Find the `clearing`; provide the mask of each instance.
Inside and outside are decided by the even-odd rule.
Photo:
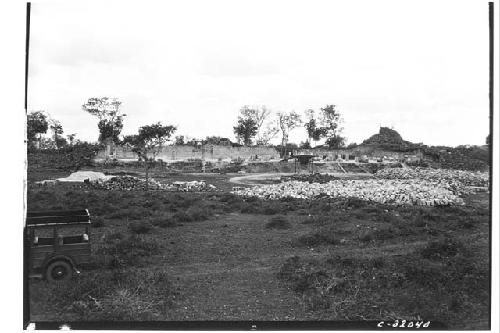
[[[489,193],[477,193],[466,197],[466,205],[457,207],[395,207],[349,199],[324,201],[286,200],[266,201],[238,197],[227,193],[234,185],[235,177],[246,186],[256,180],[269,179],[266,175],[173,174],[154,177],[173,181],[204,180],[222,190],[217,192],[193,193],[96,190],[84,184],[59,184],[51,186],[28,186],[28,210],[88,208],[94,225],[91,234],[94,264],[84,268],[80,276],[62,285],[55,286],[39,280],[30,281],[31,321],[59,320],[347,320],[420,319],[440,321],[452,328],[488,329],[489,312]],[[35,179],[59,178],[62,174],[48,172],[36,174]]]

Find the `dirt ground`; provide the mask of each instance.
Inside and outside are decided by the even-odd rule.
[[[442,314],[435,317],[453,327],[484,328],[487,323],[488,300],[482,296],[476,299],[467,290],[452,286],[443,298],[444,306],[423,281],[393,283],[398,277],[398,260],[424,262],[419,253],[433,242],[446,236],[470,246],[471,259],[484,270],[488,270],[489,222],[485,212],[489,209],[488,193],[481,193],[467,198],[467,213],[475,224],[464,228],[459,215],[465,213],[451,209],[453,217],[438,219],[432,226],[429,221],[410,228],[403,223],[412,221],[414,212],[369,205],[329,211],[320,216],[324,221],[309,222],[315,209],[291,207],[285,203],[279,204],[281,211],[264,213],[248,211],[248,206],[256,203],[241,203],[247,210],[229,202],[227,211],[214,210],[214,214],[206,220],[183,222],[170,227],[155,227],[140,237],[157,242],[161,248],[159,252],[146,257],[140,264],[133,264],[121,269],[126,272],[157,271],[166,273],[175,289],[173,296],[169,296],[169,306],[155,314],[154,320],[377,320],[383,318],[418,318],[430,315],[424,304],[405,308],[395,301],[422,293],[422,299],[435,297],[426,305],[438,307]],[[113,233],[129,234],[129,218],[110,214],[129,209],[141,209],[152,204],[157,215],[163,217],[171,198],[160,194],[150,197],[143,193],[128,193],[126,200],[116,193],[55,187],[31,189],[28,194],[28,208],[38,209],[73,208],[84,201],[93,216],[104,221],[104,226],[92,229],[93,255],[96,261],[100,260],[99,249],[109,244]],[[349,267],[329,268],[327,263],[337,260],[353,260],[372,263],[369,269],[362,268],[362,282],[356,273],[349,278],[353,281],[337,294],[320,295],[324,290],[313,283],[303,292],[279,276],[287,260],[295,257],[306,263],[304,267],[319,265],[316,272],[349,276]],[[81,312],[68,310],[74,302],[84,299],[79,296],[64,303],[61,295],[51,301],[61,306],[49,307],[43,304],[51,300],[50,292],[57,294],[57,290],[42,281],[34,280],[30,283],[32,320],[82,319]],[[225,193],[236,184],[228,180],[236,175],[179,174],[167,176],[169,180],[204,180],[215,185]],[[335,242],[299,243],[306,236],[322,234],[326,229],[335,233]],[[105,273],[114,269],[98,265],[82,272],[82,279],[93,274]],[[269,223],[277,216],[285,217],[287,225],[282,228],[270,228]],[[326,306],[319,306],[310,300],[314,297],[326,297],[334,302]],[[474,306],[474,311],[468,312],[459,305],[456,310],[451,310],[456,302],[463,302],[464,306]],[[449,211],[433,209],[424,212],[431,214],[448,214]],[[380,228],[395,234],[378,238]],[[199,198],[209,203],[213,194],[208,193]],[[373,231],[374,238],[366,240],[363,235]],[[372,284],[379,279],[384,282],[381,286]],[[437,272],[422,271],[422,274],[441,274]],[[130,220],[147,220],[132,216]],[[148,297],[147,293],[138,293],[140,297]],[[328,222],[329,215],[337,223]],[[70,282],[67,291],[75,288]],[[258,203],[266,207],[269,203]],[[192,206],[199,204],[195,199]]]

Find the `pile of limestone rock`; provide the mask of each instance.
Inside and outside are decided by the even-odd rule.
[[[152,190],[164,190],[168,189],[168,186],[157,181],[153,179],[149,179],[147,184],[145,179],[140,178],[132,176],[116,176],[105,180],[89,183],[93,188],[107,190],[119,190],[123,191],[142,190],[146,190],[146,188]]]
[[[434,183],[437,186],[446,188],[456,194],[461,195],[473,192],[479,189],[487,189],[489,185],[489,174],[484,172],[476,172],[460,170],[438,169],[416,167],[414,168],[381,169],[374,176],[380,179],[415,180],[423,180]]]
[[[457,170],[418,168],[390,168],[379,170],[375,175],[375,179],[355,180],[336,179],[328,181],[308,181],[311,179],[296,179],[290,178],[279,184],[273,184],[235,190],[234,194],[250,197],[251,196],[269,200],[285,198],[311,199],[322,198],[347,198],[351,197],[384,204],[399,205],[425,205],[429,206],[460,205],[464,204],[462,195],[489,188],[489,173]]]
[[[157,181],[153,179],[149,179],[147,184],[145,179],[132,176],[115,176],[106,180],[90,183],[90,185],[94,188],[106,190],[120,190],[124,191],[141,190],[156,190],[189,192],[210,191],[215,191],[216,189],[215,185],[207,184],[204,180],[198,181],[182,181],[166,184]]]
[[[171,184],[170,185],[170,189],[173,190],[187,192],[213,191],[218,190],[215,186],[211,184],[207,184],[204,180],[199,180],[201,181],[178,181]]]
[[[297,174],[289,176],[282,176],[280,180],[282,181],[280,182],[295,181],[299,181],[313,183],[326,183],[330,181],[338,179],[337,177],[327,174],[315,173],[313,174]]]
[[[257,197],[266,200],[273,200],[285,198],[309,199],[326,198],[355,198],[384,204],[397,205],[422,205],[431,206],[454,205],[463,205],[463,199],[449,189],[444,187],[438,186],[433,182],[422,180],[411,179],[405,180],[393,179],[368,179],[364,180],[336,180],[321,184],[296,181],[284,182],[285,183],[256,186],[251,188],[241,189],[231,192],[237,195],[248,197]]]

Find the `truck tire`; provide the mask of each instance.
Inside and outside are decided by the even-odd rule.
[[[65,261],[61,260],[56,260],[48,265],[46,271],[45,278],[46,276],[47,281],[52,282],[60,282],[67,281],[71,279],[73,275],[73,269],[69,263]]]

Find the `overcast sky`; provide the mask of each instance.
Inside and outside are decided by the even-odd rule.
[[[126,3],[122,1],[33,3],[31,15],[28,110],[45,110],[62,124],[66,134],[76,133],[79,139],[94,141],[98,138],[97,119],[81,110],[81,105],[90,97],[107,96],[119,98],[123,102],[122,111],[127,114],[122,134],[134,134],[140,126],[159,121],[178,126],[177,134],[200,138],[209,135],[218,135],[234,139],[233,130],[240,107],[244,105],[265,105],[273,111],[303,111],[309,108],[317,109],[328,104],[336,104],[344,119],[344,134],[349,142],[360,142],[378,131],[379,125],[393,127],[407,140],[433,145],[483,144],[489,131],[488,88],[488,10],[486,1],[335,1],[183,0],[175,1]],[[306,131],[300,127],[289,138],[297,143],[306,139]]]

